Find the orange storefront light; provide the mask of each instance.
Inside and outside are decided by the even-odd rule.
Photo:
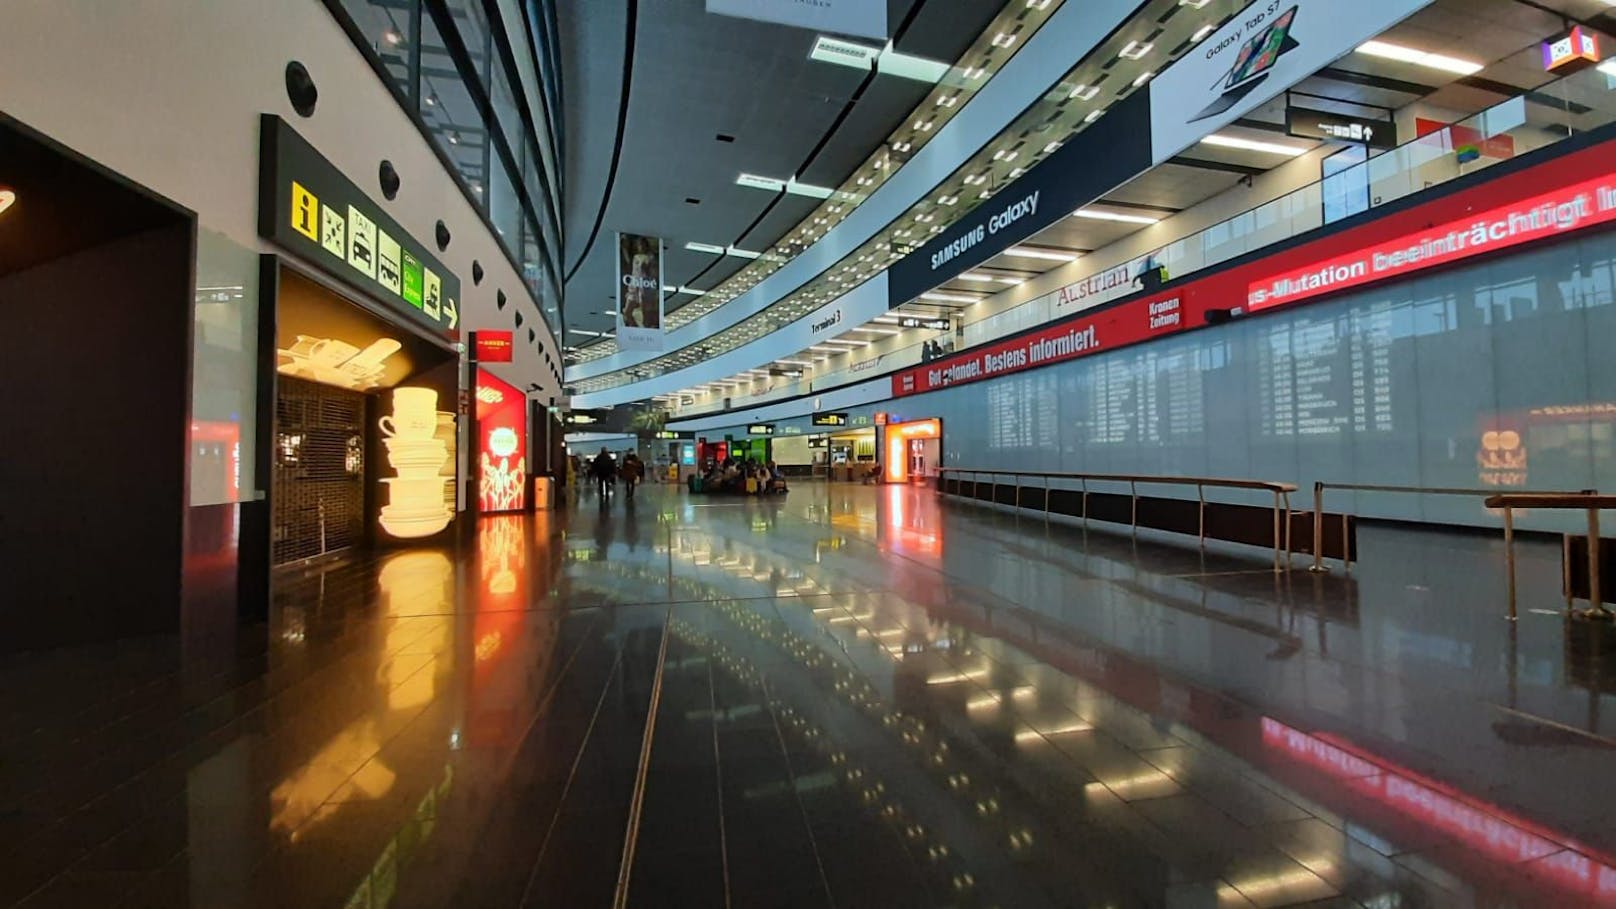
[[[884,472],[886,481],[892,483],[906,483],[909,479],[908,442],[915,439],[941,438],[941,424],[938,418],[897,423],[890,423],[885,427],[886,439],[886,461]]]

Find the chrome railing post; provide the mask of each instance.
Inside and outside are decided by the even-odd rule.
[[[1044,476],[1045,484],[1044,508],[1046,525],[1050,518],[1050,504],[1051,490],[1053,478],[1052,473]]]
[[[1323,564],[1323,532],[1322,528],[1323,508],[1322,500],[1325,483],[1316,481],[1314,485],[1313,536],[1313,565],[1308,569],[1312,572],[1325,574],[1328,570]],[[1345,536],[1343,536],[1343,562],[1346,562],[1345,543]]]
[[[1288,570],[1292,568],[1293,545],[1293,514],[1289,498],[1289,492],[1282,490],[1281,494],[1283,502],[1284,518],[1285,556],[1285,568]]]
[[[1013,509],[1018,515],[1021,508],[1020,503],[1020,491],[1021,487],[1020,480],[1020,474],[1017,473],[1013,475],[1014,490]]]
[[[1087,477],[1081,478],[1082,490],[1082,516],[1085,528],[1087,527],[1089,519],[1089,491],[1087,487]]]
[[[1503,523],[1505,550],[1506,574],[1507,617],[1509,621],[1517,621],[1516,580],[1516,569],[1513,546],[1514,542],[1513,507],[1506,505],[1503,510]]]
[[[1198,506],[1198,541],[1200,548],[1204,550],[1205,546],[1205,507],[1204,486],[1197,482]]]
[[[1281,531],[1280,504],[1281,506],[1280,490],[1273,490],[1273,537],[1274,559],[1274,569],[1276,573],[1281,571],[1280,559]]]
[[[1136,482],[1130,479],[1131,511],[1131,524],[1135,537],[1137,534],[1137,512],[1138,500]]]
[[[1590,610],[1607,616],[1609,612],[1603,601],[1600,570],[1600,523],[1598,507],[1588,507],[1587,512],[1588,540],[1588,566]]]

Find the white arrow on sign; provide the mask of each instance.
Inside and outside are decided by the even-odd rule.
[[[447,298],[443,306],[443,310],[448,314],[448,326],[451,330],[455,329],[457,325],[458,313],[455,301],[451,298]]]

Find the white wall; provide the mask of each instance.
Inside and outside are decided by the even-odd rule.
[[[316,0],[227,0],[142,2],[97,0],[10,0],[0,4],[0,34],[7,36],[0,58],[0,110],[100,164],[198,213],[199,227],[251,252],[273,250],[256,236],[259,113],[280,114],[462,280],[461,329],[511,328],[510,311],[497,312],[494,293],[502,289],[540,334],[544,347],[558,363],[560,354],[517,272],[421,134],[326,8]],[[537,382],[541,396],[561,396],[539,353],[520,334],[513,363],[490,369],[520,389]],[[307,66],[320,92],[313,118],[298,117],[287,100],[283,68],[294,59]],[[377,184],[377,168],[383,158],[393,161],[403,185],[395,201],[384,201]],[[437,252],[433,227],[441,217],[453,235],[448,251]],[[487,272],[482,284],[472,285],[473,259]]]

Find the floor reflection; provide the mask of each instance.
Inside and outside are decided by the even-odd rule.
[[[1488,541],[1370,529],[1353,578],[1272,573],[1267,562],[944,506],[919,489],[800,485],[783,502],[704,499],[650,485],[635,504],[483,518],[459,547],[397,551],[280,577],[272,623],[242,642],[230,672],[187,673],[181,651],[161,640],[32,659],[0,670],[7,732],[0,760],[0,905],[397,907],[571,905],[1163,906],[1323,905],[1385,907],[1616,905],[1616,836],[1599,795],[1614,754],[1606,732],[1615,646],[1546,607],[1511,626],[1492,615]],[[1525,546],[1521,588],[1559,577],[1553,554]]]

